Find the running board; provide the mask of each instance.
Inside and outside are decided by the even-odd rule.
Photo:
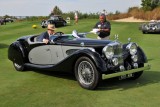
[[[111,74],[106,74],[105,76],[105,73],[103,79],[107,79],[115,77],[122,76],[124,75],[133,73],[141,71],[147,70],[151,68],[151,65],[146,65],[146,66],[139,68],[125,71],[113,73]]]
[[[41,65],[28,63],[25,63],[25,66],[31,68],[44,69],[49,69],[53,67],[55,65]]]

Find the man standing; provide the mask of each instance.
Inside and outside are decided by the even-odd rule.
[[[98,29],[98,35],[97,39],[105,40],[109,40],[109,39],[111,28],[110,22],[106,20],[106,18],[105,14],[101,14],[99,17],[99,19],[100,21],[96,23],[97,24],[93,27],[97,29]]]

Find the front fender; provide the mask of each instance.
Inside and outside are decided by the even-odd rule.
[[[106,63],[102,58],[97,52],[93,52],[92,50],[88,49],[82,49],[84,50],[80,50],[75,53],[76,57],[77,55],[77,59],[80,57],[85,56],[89,57],[93,62],[97,68],[97,70],[101,72],[102,73],[106,71],[107,71]]]
[[[144,52],[141,47],[138,46],[137,49],[138,63],[147,63],[147,58]],[[126,46],[129,44],[124,44],[123,47],[123,54],[124,60],[128,58],[129,56],[130,58],[130,53],[129,52],[126,48]]]
[[[148,63],[147,58],[144,52],[141,48],[141,47],[138,46],[137,51],[138,59],[138,63],[147,63],[147,61]]]
[[[74,72],[74,67],[77,60],[81,57],[85,56],[91,59],[95,65],[97,69],[100,73],[102,73],[106,71],[107,71],[106,63],[105,62],[100,56],[98,53],[94,52],[89,49],[81,49],[83,50],[79,50],[72,54],[67,57],[63,60],[57,64],[53,66],[54,67],[49,70],[55,71],[53,70],[57,71],[72,72],[70,71]]]

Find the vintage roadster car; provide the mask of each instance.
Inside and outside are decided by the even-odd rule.
[[[55,15],[51,17],[47,20],[42,20],[41,25],[42,28],[46,28],[48,25],[49,24],[53,24],[56,26],[54,27],[66,26],[67,22],[62,18],[63,17],[59,15]]]
[[[152,33],[160,33],[160,21],[151,20],[149,23],[142,23],[144,24],[140,25],[139,30],[141,30],[143,34]]]
[[[110,78],[117,77],[120,79],[129,79],[134,80],[138,78],[142,75],[143,71],[149,69],[151,66],[143,63],[147,63],[147,58],[145,54],[141,48],[137,44],[133,42],[129,42],[125,44],[120,43],[117,38],[113,41],[109,40],[101,40],[86,38],[86,33],[80,33],[74,32],[71,34],[64,34],[60,32],[56,32],[58,33],[50,37],[50,42],[47,44],[37,41],[36,39],[38,35],[25,36],[18,39],[13,43],[9,46],[8,53],[8,58],[12,61],[14,66],[17,71],[23,71],[28,68],[32,69],[41,70],[47,71],[47,70],[51,71],[64,72],[72,72],[75,76],[77,80],[81,87],[92,90],[96,88],[100,82],[102,78],[102,74],[105,75],[105,79]]]

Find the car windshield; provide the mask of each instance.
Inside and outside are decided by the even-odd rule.
[[[63,18],[59,16],[59,20],[62,20]]]
[[[54,35],[52,35],[51,37],[50,35],[50,40],[55,40],[53,39],[58,38]]]
[[[53,20],[58,20],[58,17],[54,16],[53,16],[49,18]]]
[[[56,36],[54,35],[50,37],[50,39],[52,42],[55,41],[56,38],[58,39],[56,41],[67,41],[75,39],[75,37],[70,34],[66,34],[61,36]]]

